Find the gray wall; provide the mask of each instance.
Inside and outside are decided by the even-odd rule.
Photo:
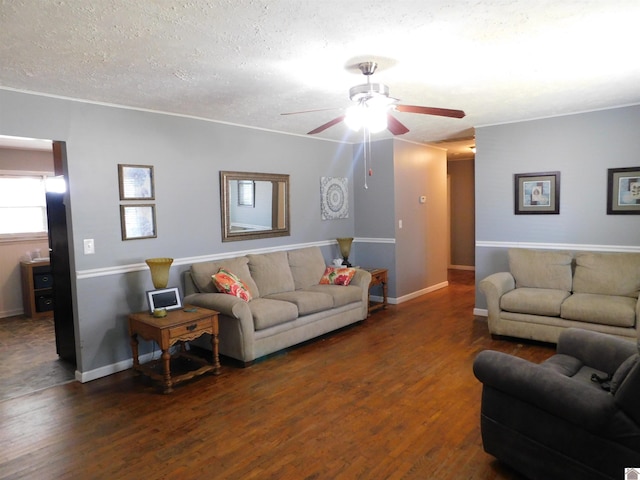
[[[639,166],[640,136],[637,129],[640,124],[640,106],[626,107],[510,124],[481,127],[476,128],[475,186],[476,190],[476,283],[491,273],[507,269],[506,248],[518,246],[580,250],[611,250],[640,251],[640,217],[633,215],[606,215],[607,169]],[[514,173],[561,171],[560,215],[514,215]],[[486,302],[482,293],[476,288],[476,308],[486,309]]]
[[[182,117],[91,104],[10,91],[0,90],[0,134],[65,141],[67,149],[68,204],[73,225],[72,248],[72,274],[76,296],[78,371],[85,380],[112,373],[114,364],[124,365],[131,357],[127,333],[127,314],[146,308],[145,291],[153,288],[144,258],[166,256],[177,259],[171,271],[170,285],[179,286],[179,273],[195,261],[211,255],[322,242],[329,244],[337,237],[354,236],[354,214],[340,221],[322,221],[320,217],[320,176],[352,177],[352,147],[311,137],[293,136]],[[291,236],[260,240],[221,243],[219,170],[258,171],[289,174],[291,191]],[[121,241],[117,165],[121,164],[154,165],[158,238]],[[83,255],[82,245],[85,238],[95,239],[95,255]],[[323,248],[328,259],[337,256],[337,247],[327,246]],[[350,183],[350,202],[353,206],[353,187]]]
[[[394,141],[396,217],[396,256],[398,260],[396,268],[398,296],[405,296],[425,291],[432,287],[445,285],[447,281],[447,266],[448,236],[446,232],[447,218],[446,150],[400,141]],[[426,203],[420,203],[420,196],[426,196]]]
[[[397,296],[396,286],[395,223],[394,173],[393,140],[380,140],[372,142],[372,157],[370,165],[373,175],[368,175],[368,169],[364,166],[362,145],[357,145],[353,147],[356,159],[353,172],[354,196],[354,206],[357,213],[354,222],[357,239],[355,256],[353,260],[357,265],[370,268],[388,268],[389,296],[393,298]]]
[[[372,142],[372,176],[367,175],[361,151],[356,145],[356,161],[354,174],[356,218],[355,231],[359,240],[356,261],[364,266],[388,268],[389,278],[389,295],[399,302],[447,283],[446,208],[446,151],[440,149],[412,143],[397,138]],[[422,194],[428,198],[426,204],[419,204],[419,198]],[[399,228],[400,219],[404,227]]]

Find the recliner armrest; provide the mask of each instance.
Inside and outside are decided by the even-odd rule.
[[[612,395],[605,391],[596,389],[591,386],[517,357],[501,352],[486,350],[478,354],[473,365],[474,375],[484,384],[526,402],[588,430],[597,433],[604,431],[617,409]]]
[[[626,340],[616,337],[598,332],[574,328],[569,328],[562,331],[559,337],[557,347],[557,353],[564,354],[577,358],[585,364],[598,370],[611,374],[613,374],[622,363],[630,356],[638,353],[638,348],[635,342]]]

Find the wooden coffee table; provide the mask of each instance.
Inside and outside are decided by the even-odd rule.
[[[200,307],[185,306],[184,309],[168,311],[166,317],[156,318],[148,312],[140,312],[129,315],[129,331],[133,356],[133,369],[146,375],[155,380],[160,382],[163,387],[163,393],[170,393],[176,383],[190,379],[208,372],[212,372],[216,375],[220,373],[220,366],[218,354],[218,312]],[[213,358],[211,363],[186,351],[183,343],[180,346],[180,352],[172,358],[182,358],[199,367],[179,375],[171,375],[171,359],[170,348],[179,342],[185,342],[195,339],[206,333],[210,334],[212,339],[212,348]],[[162,352],[160,360],[140,364],[138,356],[138,336],[146,340],[157,342]],[[158,364],[161,364],[162,373],[158,373]]]

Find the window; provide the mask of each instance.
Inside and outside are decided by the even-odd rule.
[[[245,206],[254,207],[254,201],[255,185],[253,181],[239,180],[238,183],[238,206]]]
[[[32,233],[42,233],[47,232],[46,204],[45,185],[46,176],[31,175],[27,176],[9,175],[0,175],[0,235]]]

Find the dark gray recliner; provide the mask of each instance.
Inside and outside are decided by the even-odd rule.
[[[484,450],[530,479],[623,479],[625,467],[640,467],[640,364],[637,344],[605,334],[579,329],[571,328],[562,332],[558,341],[556,354],[539,365],[501,352],[486,350],[477,355],[473,367],[475,376],[482,382],[481,427]],[[599,381],[608,376],[610,381]]]

